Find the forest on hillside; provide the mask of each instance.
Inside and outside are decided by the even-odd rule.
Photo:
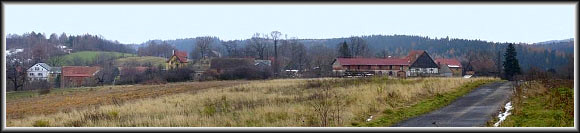
[[[396,57],[406,56],[410,50],[426,50],[434,58],[458,58],[464,66],[471,64],[477,72],[483,74],[497,72],[502,61],[502,56],[508,43],[491,42],[487,41],[450,38],[433,38],[420,36],[398,35],[377,35],[324,39],[316,39],[282,38],[281,32],[263,33],[257,33],[248,39],[242,40],[222,40],[217,37],[200,37],[170,40],[152,40],[136,45],[122,44],[116,41],[107,40],[101,36],[87,34],[83,35],[69,36],[64,33],[60,35],[53,33],[48,36],[42,33],[33,32],[21,34],[9,34],[6,39],[6,49],[24,49],[18,57],[25,59],[31,59],[31,63],[38,62],[46,62],[48,58],[65,54],[60,46],[65,46],[74,52],[85,51],[106,51],[136,54],[140,56],[154,56],[168,58],[173,50],[179,50],[188,52],[188,56],[194,61],[204,56],[267,59],[274,59],[274,52],[278,52],[279,69],[295,69],[304,70],[319,69],[323,71],[330,71],[333,59],[337,57],[339,44],[346,42],[349,46],[353,56],[384,58],[389,56]],[[562,71],[564,66],[569,65],[572,60],[574,44],[573,39],[561,41],[552,41],[535,44],[519,43],[515,45],[518,59],[524,72],[532,68],[541,70]],[[273,51],[276,45],[279,51]],[[197,42],[203,40],[202,46]]]
[[[327,50],[336,56],[339,43],[346,42],[351,46],[364,46],[359,48],[365,53],[357,56],[383,58],[389,56],[399,57],[407,55],[410,50],[427,50],[433,58],[458,58],[464,66],[471,62],[477,66],[479,71],[497,71],[496,63],[500,62],[507,46],[508,42],[501,43],[478,40],[459,39],[446,37],[447,38],[434,38],[418,36],[400,35],[372,35],[370,36],[351,37],[324,39],[281,39],[282,45],[288,42],[294,42],[304,46],[308,51],[305,56],[309,57],[326,52],[321,50]],[[574,41],[569,39],[565,41],[558,41],[549,43],[533,44],[517,43],[516,47],[517,57],[524,71],[533,67],[545,70],[558,69],[567,64],[573,55]],[[267,34],[258,34],[249,39],[243,40],[238,40],[224,41],[214,36],[211,49],[220,53],[224,56],[243,57],[260,57],[251,48],[254,46],[256,38],[261,38],[271,43],[267,47],[264,53],[270,57],[273,55],[273,44],[271,37]],[[140,45],[143,46],[153,43],[163,43],[171,45],[179,50],[191,52],[195,50],[196,46],[196,38],[185,38],[187,39],[165,40],[151,40]],[[234,50],[235,53],[228,52],[227,45],[235,45],[238,50]],[[282,46],[279,50],[293,51]]]

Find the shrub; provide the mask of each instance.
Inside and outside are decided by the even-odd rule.
[[[38,120],[34,122],[33,126],[36,127],[48,127],[49,125],[49,121],[45,120]]]

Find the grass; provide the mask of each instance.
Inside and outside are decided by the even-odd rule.
[[[574,127],[574,99],[573,80],[537,80],[535,81],[529,81],[524,83],[516,88],[516,93],[512,99],[513,108],[511,116],[510,114],[500,125],[500,127]],[[498,120],[497,119],[494,119],[494,123]],[[488,126],[493,126],[493,124],[489,124]]]
[[[84,63],[85,64],[94,62],[95,58],[101,53],[107,54],[108,55],[112,55],[116,58],[128,57],[135,56],[134,54],[124,53],[114,52],[94,51],[81,51],[79,52],[72,53],[56,58],[62,58],[59,64],[62,66],[72,65],[73,63],[74,58],[80,58]],[[54,58],[50,58],[48,62],[54,62],[51,60],[57,60]]]
[[[59,112],[69,112],[72,110],[90,107],[97,107],[101,105],[119,105],[125,102],[140,99],[156,97],[166,95],[195,91],[216,87],[222,87],[246,83],[248,81],[213,81],[209,82],[191,82],[175,83],[159,85],[132,85],[110,86],[89,87],[57,89],[50,91],[48,94],[40,95],[36,91],[7,93],[6,106],[6,114],[7,118],[22,118],[29,115],[34,115],[51,114]]]
[[[147,64],[151,64],[151,66],[156,66],[154,67],[161,66],[165,66],[165,62],[167,59],[160,57],[146,56],[143,56],[139,57],[127,57],[118,59],[115,61],[115,65],[118,66],[124,66],[131,63],[135,62],[137,66],[143,66]]]
[[[50,126],[60,126],[71,127],[75,126],[92,127],[226,127],[309,127],[332,126],[353,126],[353,123],[366,124],[365,120],[370,115],[377,116],[389,111],[397,112],[414,106],[425,107],[424,104],[440,103],[442,101],[424,102],[416,102],[452,94],[460,95],[459,91],[465,90],[461,86],[475,82],[483,82],[495,79],[489,78],[421,78],[401,79],[379,78],[325,78],[321,79],[283,79],[250,81],[246,84],[240,84],[209,89],[200,89],[192,93],[174,93],[157,97],[149,97],[131,101],[122,102],[118,104],[110,103],[95,107],[65,111],[48,114],[35,114],[20,118],[7,118],[7,126],[33,126],[35,121],[42,120],[50,121]],[[432,109],[419,108],[417,112]],[[166,87],[163,89],[169,89],[174,87]],[[7,109],[13,108],[7,105]],[[189,84],[190,88],[195,85]],[[132,87],[123,87],[127,89]],[[383,116],[378,118],[389,117]]]
[[[454,100],[468,93],[475,88],[481,85],[492,82],[497,80],[479,80],[474,82],[468,83],[462,86],[455,90],[455,91],[443,94],[438,94],[434,97],[422,100],[408,108],[390,109],[383,111],[382,117],[375,121],[369,123],[363,124],[353,123],[353,126],[390,126],[395,124],[403,120],[424,114],[437,109],[445,106],[449,104]]]

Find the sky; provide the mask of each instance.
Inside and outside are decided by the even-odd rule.
[[[531,43],[552,40],[575,38],[576,20],[576,3],[547,4],[549,3],[533,4],[426,4],[411,3],[407,4],[395,3],[269,3],[232,4],[222,3],[161,3],[149,4],[145,3],[77,4],[39,4],[3,2],[4,30],[5,34],[21,34],[33,31],[49,35],[53,33],[72,35],[90,34],[103,36],[106,40],[115,40],[127,44],[136,44],[156,39],[169,40],[202,36],[216,36],[223,40],[249,39],[254,33],[268,33],[272,31],[278,31],[290,38],[312,39],[334,38],[367,35],[409,35],[428,36],[432,38],[447,37],[465,39],[477,39],[495,42]]]

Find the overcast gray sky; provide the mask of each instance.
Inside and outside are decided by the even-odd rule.
[[[392,3],[328,4],[312,3],[298,4],[294,3],[288,4],[206,4],[198,3],[148,4],[26,4],[3,3],[5,20],[4,31],[8,34],[21,34],[32,31],[44,33],[48,36],[52,33],[75,35],[88,33],[102,36],[109,40],[117,40],[122,43],[141,43],[148,40],[159,39],[163,40],[204,36],[216,36],[224,40],[243,39],[250,38],[255,32],[266,33],[276,30],[291,37],[304,38],[331,38],[378,34],[387,35],[414,35],[434,37],[444,37],[468,39],[478,39],[496,42],[521,42],[530,43],[551,40],[574,38],[576,26],[576,11],[575,4],[457,4],[398,4]]]

